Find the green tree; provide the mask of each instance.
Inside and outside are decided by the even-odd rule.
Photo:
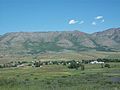
[[[70,69],[74,69],[78,70],[78,69],[80,66],[80,64],[75,62],[74,60],[72,61],[71,61],[68,67]]]
[[[105,64],[105,67],[110,68],[110,64]]]

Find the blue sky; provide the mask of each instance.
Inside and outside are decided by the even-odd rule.
[[[7,32],[17,32],[22,31],[26,32],[33,31],[62,31],[81,30],[79,31],[90,33],[104,30],[109,28],[120,27],[120,0],[0,0],[0,34],[3,34]]]

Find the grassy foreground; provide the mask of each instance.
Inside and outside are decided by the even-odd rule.
[[[1,68],[0,71],[0,90],[120,90],[120,63],[110,63],[111,67],[112,68],[100,68],[102,67],[98,64],[90,65],[92,64],[85,64],[85,69],[86,70],[82,71],[79,69],[77,70],[73,69],[69,69],[65,66],[61,65],[49,65],[41,67],[35,68],[27,66],[28,67],[10,68]]]

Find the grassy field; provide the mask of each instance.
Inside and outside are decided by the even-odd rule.
[[[10,68],[1,68],[0,71],[0,90],[120,90],[120,63],[109,63],[111,67],[112,68],[101,68],[101,65],[99,64],[85,64],[85,69],[86,70],[82,71],[79,69],[77,70],[73,69],[69,69],[65,66],[61,65],[48,65],[41,67],[36,68],[27,66],[28,67]]]
[[[34,67],[30,66],[18,67],[0,68],[0,90],[120,90],[120,63],[114,62],[110,62],[112,63],[109,63],[111,68],[101,68],[101,65],[99,64],[85,64],[85,70],[83,71],[81,71],[80,67],[78,70],[74,69],[70,69],[66,66],[62,65],[44,65],[41,67]],[[67,61],[71,60],[75,60],[79,61],[84,60],[95,60],[99,58],[114,59],[120,59],[120,52],[99,52],[94,51],[90,52],[83,52],[75,53],[77,52],[61,53],[51,53],[32,55],[17,55],[19,54],[14,55],[8,54],[9,55],[4,54],[0,54],[0,64],[9,63],[7,62],[16,61],[25,61],[29,62],[34,61],[59,61],[63,60]]]

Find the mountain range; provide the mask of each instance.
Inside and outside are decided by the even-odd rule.
[[[0,52],[3,53],[9,53],[26,54],[34,54],[50,52],[60,52],[73,51],[77,52],[84,51],[88,51],[92,50],[99,51],[120,51],[120,28],[112,28],[99,32],[97,32],[90,34],[78,31],[79,30],[71,31],[59,31],[41,32],[15,32],[7,33],[3,35],[0,36]]]

